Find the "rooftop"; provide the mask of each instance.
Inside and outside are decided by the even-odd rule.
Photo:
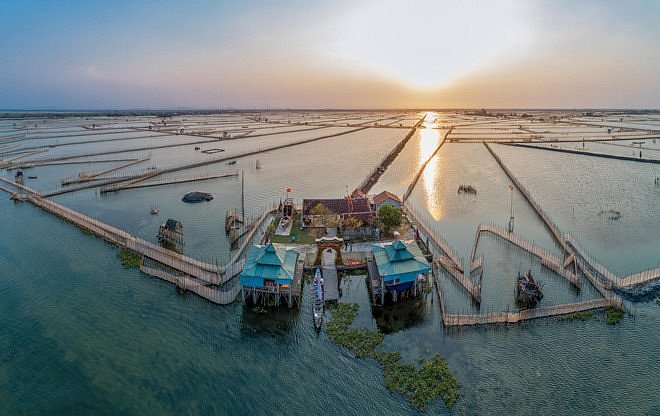
[[[398,196],[387,191],[382,191],[382,192],[374,196],[373,199],[375,204],[380,204],[386,200],[391,199],[401,204],[401,200]]]

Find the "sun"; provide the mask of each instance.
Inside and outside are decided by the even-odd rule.
[[[505,52],[519,49],[525,44],[530,32],[520,10],[524,2],[480,2],[478,8],[468,1],[417,1],[412,8],[408,3],[389,0],[366,3],[340,19],[337,28],[337,41],[334,45],[333,55],[342,57],[354,66],[381,76],[397,80],[411,87],[424,90],[443,86],[491,61]]]

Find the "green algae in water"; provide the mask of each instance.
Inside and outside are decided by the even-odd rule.
[[[566,320],[573,321],[571,320],[576,320],[585,321],[592,317],[593,315],[592,311],[583,311],[581,312],[573,312],[567,315]]]
[[[332,320],[327,325],[327,331],[331,340],[337,344],[353,351],[356,357],[360,358],[374,355],[376,347],[382,344],[384,336],[380,331],[364,329],[349,329],[349,327],[356,317],[360,305],[339,303],[329,308],[333,314]]]
[[[623,317],[624,313],[624,311],[620,309],[614,308],[609,308],[607,311],[606,318],[606,322],[611,325],[615,325],[619,323]]]
[[[376,330],[360,329],[348,329],[356,317],[360,305],[339,303],[328,308],[332,313],[332,319],[327,325],[327,331],[331,340],[337,344],[351,350],[357,358],[368,357],[375,358],[382,366],[386,386],[388,390],[404,395],[412,406],[421,411],[426,411],[428,401],[436,400],[441,396],[447,408],[452,408],[460,395],[457,381],[445,361],[437,353],[429,360],[419,360],[419,365],[400,363],[400,352],[382,352],[375,349],[382,344],[385,335]]]
[[[126,268],[140,268],[141,259],[140,255],[123,247],[122,247],[120,251],[118,252],[117,256],[121,259],[122,265]]]

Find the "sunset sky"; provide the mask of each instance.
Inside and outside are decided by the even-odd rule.
[[[0,109],[28,109],[203,108],[439,108],[462,107],[511,108],[660,108],[660,1],[434,1],[430,0],[318,1],[60,1],[0,0]]]

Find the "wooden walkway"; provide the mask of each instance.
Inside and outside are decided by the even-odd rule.
[[[538,146],[528,144],[516,143],[506,143],[506,145],[530,148],[534,149],[550,151],[573,154],[619,160],[631,161],[636,162],[656,164],[660,164],[660,159],[640,158],[628,156],[616,155],[586,151],[554,147]]]
[[[405,202],[414,188],[420,177],[430,161],[434,158],[447,139],[447,136],[454,130],[452,125],[447,132],[446,132],[441,141],[437,147],[431,155],[424,162],[418,170],[413,180],[412,180],[403,196],[403,201]]]
[[[264,223],[267,223],[272,215],[273,208],[266,209],[260,216],[252,230],[246,234],[242,244],[238,247],[227,265],[222,265],[207,263],[186,256],[133,236],[126,232],[92,218],[35,194],[28,194],[27,200],[35,205],[99,236],[110,242],[117,244],[148,258],[152,259],[198,280],[200,285],[221,285],[227,282],[241,272],[245,252],[250,242]]]
[[[488,143],[484,142],[483,144],[509,177],[540,217],[551,232],[557,242],[561,245],[565,252],[570,252],[565,241],[563,234],[558,227],[550,218],[522,184],[505,165],[500,158],[492,149]]]
[[[136,176],[129,179],[114,183],[101,187],[100,193],[104,193],[115,192],[126,188],[135,184],[157,176],[163,173],[163,172],[157,170],[153,170]]]
[[[241,291],[241,287],[238,283],[230,286],[232,287],[225,291],[217,287],[200,284],[199,280],[193,277],[186,275],[176,275],[160,269],[141,265],[139,270],[148,275],[156,277],[174,284],[181,290],[192,292],[216,304],[225,305],[232,303]]]
[[[6,188],[2,186],[0,186],[0,190],[4,191],[10,194],[14,194],[16,192],[9,190],[11,189]]]
[[[621,278],[617,276],[604,266],[594,259],[589,257],[579,243],[570,234],[566,234],[566,239],[567,243],[574,253],[579,264],[583,264],[583,271],[589,275],[596,279],[594,283],[609,291],[614,286],[624,290],[629,290],[650,283],[660,280],[660,268],[655,268],[636,273],[631,274]]]
[[[384,303],[382,297],[385,289],[383,279],[380,275],[376,264],[373,260],[373,254],[372,257],[368,259],[366,263],[368,271],[370,282],[370,286],[372,301],[373,304],[378,304],[379,299],[380,297],[380,304]]]
[[[143,159],[138,158],[118,165],[103,169],[91,172],[86,172],[80,173],[77,177],[67,178],[61,181],[62,185],[67,185],[75,183],[87,182],[93,180],[99,176],[133,165],[146,161],[150,159],[149,157]]]
[[[402,208],[407,217],[415,223],[419,231],[420,237],[428,237],[431,242],[445,254],[453,263],[453,267],[463,273],[463,262],[454,249],[440,234],[435,231],[421,215],[408,201],[404,201]]]
[[[441,266],[450,274],[469,292],[472,297],[476,302],[480,303],[481,297],[481,282],[475,283],[467,276],[463,273],[455,268],[453,262],[446,256],[443,255],[438,258],[437,262]]]
[[[336,266],[335,264],[336,254],[331,254],[326,251],[322,252],[322,264],[321,271],[324,284],[324,299],[327,301],[335,301],[339,299],[338,278]]]
[[[567,280],[576,287],[580,287],[579,277],[576,273],[568,271],[564,267],[564,262],[558,257],[547,250],[542,248],[514,233],[510,233],[506,230],[494,224],[488,223],[483,223],[478,226],[477,235],[477,239],[480,234],[484,232],[491,233],[507,241],[537,257],[541,260],[542,265],[552,270]]]
[[[239,175],[237,171],[233,173],[215,174],[193,176],[189,177],[183,177],[168,179],[157,180],[145,183],[141,181],[138,183],[134,183],[130,185],[125,186],[121,189],[134,189],[138,188],[151,187],[174,184],[181,183],[194,182],[227,177],[234,177]]]
[[[620,303],[613,299],[603,298],[591,300],[576,303],[557,305],[545,308],[527,309],[513,312],[505,311],[486,314],[471,314],[467,315],[459,314],[443,314],[443,321],[445,326],[459,326],[474,325],[497,324],[515,323],[526,320],[542,318],[567,314],[595,309],[611,307],[623,307]]]
[[[332,265],[330,266],[323,266],[321,270],[324,282],[324,299],[327,301],[335,301],[339,299],[338,282],[337,268]]]
[[[370,191],[373,186],[396,158],[406,145],[417,129],[425,119],[427,115],[425,115],[413,126],[405,137],[392,149],[358,187],[359,190],[366,194]]]
[[[565,258],[569,258],[572,254],[576,262],[585,275],[605,297],[613,296],[610,291],[614,285],[625,290],[660,280],[660,268],[653,269],[627,276],[623,278],[619,278],[605,267],[593,259],[588,257],[585,252],[571,235],[562,233],[558,226],[554,223],[540,205],[506,166],[499,157],[492,149],[488,143],[483,143],[486,147],[530,204],[546,225],[551,232],[557,242],[564,248]],[[554,266],[554,264],[548,264],[548,266]]]
[[[485,314],[448,314],[446,311],[446,305],[444,295],[438,282],[438,265],[434,264],[432,269],[434,278],[434,285],[438,294],[443,323],[446,326],[461,326],[516,323],[526,320],[562,315],[589,310],[610,307],[623,308],[623,303],[619,297],[602,298],[569,304],[557,305],[545,308],[529,309],[517,311],[507,311]]]

